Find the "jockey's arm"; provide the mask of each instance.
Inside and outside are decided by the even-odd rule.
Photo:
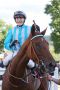
[[[48,80],[52,81],[57,84],[60,85],[60,79],[57,79],[48,74],[47,77]]]
[[[52,78],[52,81],[59,85],[60,85],[60,79],[58,79]]]
[[[7,34],[6,38],[4,42],[4,48],[8,50],[12,50],[12,48],[10,48],[10,44],[12,39],[12,30],[9,30]]]

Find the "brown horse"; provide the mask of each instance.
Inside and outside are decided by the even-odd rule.
[[[48,90],[48,85],[46,77],[40,78],[42,79],[37,80],[37,83],[35,81],[36,77],[35,79],[30,72],[31,71],[28,71],[26,70],[27,64],[30,58],[31,59],[36,63],[39,64],[41,64],[42,61],[46,66],[48,69],[48,71],[50,71],[52,66],[53,70],[54,70],[54,68],[56,64],[56,63],[49,50],[47,41],[45,40],[42,34],[44,34],[46,30],[44,30],[44,31],[40,33],[41,32],[35,32],[34,26],[32,26],[31,31],[31,33],[29,37],[24,44],[23,44],[18,53],[12,60],[12,61],[9,65],[3,77],[2,90]],[[36,87],[37,85],[38,84],[39,84],[38,87]],[[29,72],[28,74],[26,73]],[[34,86],[35,83],[35,88]]]

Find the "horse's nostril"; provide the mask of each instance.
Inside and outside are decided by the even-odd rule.
[[[48,65],[49,69],[49,74],[53,76],[54,74],[55,66],[51,63]]]
[[[54,74],[54,72],[50,72],[52,73],[48,73],[53,76]]]
[[[51,68],[53,66],[51,62],[49,65]]]

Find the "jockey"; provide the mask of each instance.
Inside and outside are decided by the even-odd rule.
[[[11,43],[14,42],[14,44],[17,43],[19,44],[19,49],[21,47],[23,43],[28,37],[30,33],[31,27],[30,27],[26,25],[24,25],[26,18],[26,16],[24,12],[20,11],[16,11],[15,13],[14,11],[14,16],[13,16],[15,21],[17,25],[11,30],[9,30],[6,38],[4,42],[4,48],[9,49],[7,50],[12,50],[13,51],[14,50],[15,52],[16,48],[15,45],[12,45],[12,47],[11,47]],[[15,40],[17,41],[19,42],[15,42]]]
[[[20,11],[16,11],[15,13],[14,11],[14,16],[13,16],[15,21],[17,25],[13,28],[9,30],[8,31],[6,38],[4,42],[4,48],[13,52],[11,53],[7,56],[5,57],[3,61],[0,62],[0,67],[3,67],[8,65],[8,64],[11,60],[17,53],[22,45],[28,37],[30,33],[31,29],[31,26],[28,26],[24,24],[26,19],[26,16],[24,12]],[[30,64],[32,63],[32,66],[34,66],[33,61],[29,60],[31,61]],[[28,63],[28,65],[29,65],[29,64]]]

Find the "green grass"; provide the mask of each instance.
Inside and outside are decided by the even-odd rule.
[[[49,45],[49,48],[51,53],[55,60],[60,62],[60,54],[56,54],[54,51],[54,49],[53,45]]]

